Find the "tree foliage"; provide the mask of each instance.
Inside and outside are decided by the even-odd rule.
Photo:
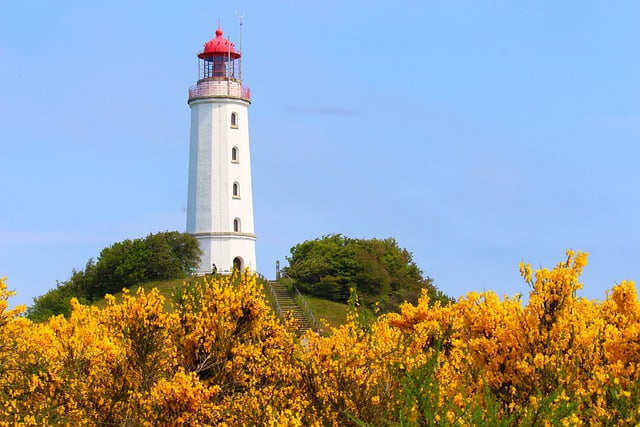
[[[145,238],[121,241],[105,248],[100,253],[97,262],[90,259],[83,270],[78,271],[74,269],[69,280],[60,283],[53,289],[44,295],[34,298],[34,303],[27,311],[27,316],[34,320],[41,321],[55,314],[68,314],[72,311],[70,301],[72,297],[89,302],[101,298],[108,293],[114,293],[133,285],[149,281],[170,279],[184,277],[199,264],[201,252],[197,240],[189,234],[173,231],[150,234]]]
[[[291,256],[287,258],[289,264],[285,271],[297,284],[301,290],[312,295],[340,302],[348,302],[351,288],[355,288],[362,302],[369,306],[379,302],[383,311],[389,311],[405,300],[416,302],[423,288],[427,290],[432,300],[441,300],[445,302],[449,299],[436,289],[431,278],[423,277],[423,273],[413,261],[411,253],[399,246],[394,238],[378,239],[353,239],[338,234],[334,234],[301,243],[291,248]]]

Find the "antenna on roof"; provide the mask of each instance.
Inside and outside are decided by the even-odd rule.
[[[237,11],[235,12],[239,17],[240,32],[239,37],[239,50],[241,54],[242,52],[242,36],[243,24],[244,12],[240,13]]]
[[[239,51],[242,56],[243,53],[242,40],[243,24],[244,12],[243,12],[239,14],[236,10],[236,15],[240,16],[239,17],[240,32],[239,37]],[[242,81],[242,67],[241,65],[242,61],[240,58],[239,65],[239,80]]]

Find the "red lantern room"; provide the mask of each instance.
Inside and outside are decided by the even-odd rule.
[[[241,54],[235,50],[235,45],[227,39],[223,37],[223,32],[219,27],[216,31],[216,37],[205,43],[203,51],[198,54],[199,62],[199,80],[208,79],[229,79],[240,80],[240,62]]]
[[[216,37],[205,43],[202,52],[198,53],[198,84],[189,89],[189,99],[208,97],[229,97],[250,100],[250,93],[249,88],[242,85],[241,66],[241,53],[236,51],[234,43],[223,37],[223,32],[219,27],[215,33]]]

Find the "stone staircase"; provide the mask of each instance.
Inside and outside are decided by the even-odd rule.
[[[270,279],[269,284],[273,292],[273,296],[276,303],[276,309],[279,315],[283,317],[288,315],[295,319],[297,325],[296,332],[301,335],[311,328],[309,320],[300,306],[296,302],[290,294],[288,290],[287,285],[277,281],[271,281]]]

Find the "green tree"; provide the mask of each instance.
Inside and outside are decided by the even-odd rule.
[[[90,294],[91,298],[101,298],[104,294],[116,292],[123,288],[147,281],[172,279],[185,276],[199,264],[201,253],[197,239],[186,233],[179,233],[174,231],[152,234],[143,239],[127,240],[115,244],[101,251],[95,270],[95,280]]]
[[[176,231],[153,234],[150,234],[145,240],[152,254],[152,261],[149,266],[148,275],[150,279],[155,280],[166,278],[180,277],[185,274],[196,269],[199,265],[201,253],[197,239],[186,233],[180,233]]]
[[[432,300],[450,301],[449,297],[436,289],[431,278],[423,277],[423,273],[413,261],[411,253],[400,247],[394,238],[378,239],[353,239],[338,234],[334,234],[301,243],[291,248],[291,256],[287,258],[289,265],[285,270],[298,284],[302,291],[320,297],[341,302],[347,302],[350,288],[355,287],[362,302],[369,306],[379,303],[383,311],[395,310],[402,301],[416,302],[423,288],[427,290]]]
[[[199,264],[201,253],[197,239],[189,234],[173,231],[150,234],[145,238],[121,241],[105,248],[101,251],[96,263],[91,258],[83,270],[73,270],[70,278],[40,297],[34,298],[34,303],[27,311],[27,316],[33,320],[44,320],[55,314],[69,315],[71,309],[70,299],[75,297],[83,301],[91,301],[101,298],[106,294],[119,292],[123,288],[150,281],[171,279],[184,277]]]
[[[51,315],[63,314],[67,317],[71,312],[71,306],[70,301],[73,296],[68,287],[62,282],[45,294],[34,298],[34,304],[27,308],[25,315],[33,321],[39,322],[47,320]]]
[[[88,290],[93,280],[95,269],[95,264],[92,258],[86,264],[84,270],[72,270],[71,277],[66,281],[62,282],[58,282],[56,287],[45,294],[34,298],[34,304],[28,307],[25,314],[30,319],[38,322],[46,320],[51,316],[61,314],[69,316],[71,312],[71,307],[70,300],[75,297],[81,302],[85,303],[89,302]]]

